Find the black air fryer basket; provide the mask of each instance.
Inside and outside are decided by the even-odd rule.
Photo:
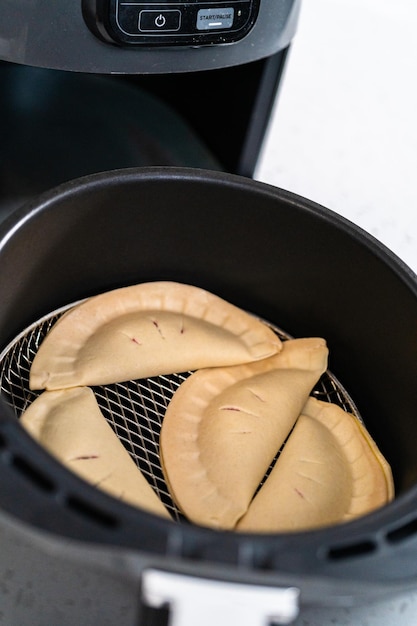
[[[176,623],[185,626],[192,623],[289,624],[311,606],[340,607],[366,602],[417,587],[417,456],[414,449],[417,438],[417,284],[415,275],[375,239],[330,211],[293,194],[242,177],[196,169],[148,168],[99,174],[73,181],[45,194],[10,217],[0,229],[0,342],[2,351],[2,400],[0,415],[0,578],[6,591],[1,609],[8,624],[119,625]],[[78,479],[46,453],[23,431],[16,416],[31,399],[24,380],[33,349],[62,307],[105,290],[151,280],[171,280],[200,286],[255,314],[294,337],[323,336],[330,349],[329,369],[357,408],[365,424],[392,467],[397,497],[391,504],[352,522],[309,532],[264,535],[223,532],[159,518],[119,502]],[[142,389],[138,403],[148,407],[148,395],[161,391]]]

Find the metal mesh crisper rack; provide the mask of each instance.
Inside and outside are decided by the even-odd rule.
[[[175,520],[179,521],[183,518],[170,497],[161,469],[159,451],[159,437],[162,421],[167,407],[176,390],[192,372],[181,373],[113,384],[93,388],[99,406],[103,414],[117,435]],[[50,329],[62,314],[75,304],[72,304],[55,311],[37,321],[17,336],[0,354],[0,390],[4,401],[11,407],[18,419],[22,413],[41,392],[31,391],[28,384],[31,364],[40,344]],[[342,385],[330,372],[325,372],[312,393],[320,399],[338,404],[361,419],[356,406]],[[268,324],[283,341],[287,340],[290,336],[272,324]],[[275,458],[265,477],[265,479],[276,460]]]

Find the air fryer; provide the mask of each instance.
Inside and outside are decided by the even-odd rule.
[[[182,626],[235,623],[250,626],[277,624],[308,625],[318,614],[321,626],[341,623],[352,607],[359,607],[362,621],[367,621],[371,606],[416,590],[416,563],[415,360],[417,293],[415,275],[370,235],[313,202],[251,180],[283,76],[300,9],[299,0],[253,0],[125,3],[120,0],[85,0],[75,3],[40,0],[0,0],[0,214],[0,347],[2,351],[0,425],[0,619],[11,626],[42,625]],[[347,524],[293,534],[244,534],[218,531],[162,519],[119,502],[72,475],[26,434],[17,419],[27,398],[25,371],[38,330],[51,322],[51,315],[77,300],[114,287],[160,279],[191,283],[212,291],[294,336],[325,336],[331,350],[330,370],[346,391],[393,470],[396,496],[391,504]]]

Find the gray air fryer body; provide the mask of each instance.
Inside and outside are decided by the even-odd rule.
[[[300,0],[217,0],[209,3],[204,0],[181,1],[175,0],[126,2],[122,0],[80,0],[76,2],[65,0],[1,0],[0,5],[1,10],[0,33],[0,59],[16,63],[47,68],[93,73],[151,74],[205,70],[235,66],[268,57],[288,46],[294,34]]]

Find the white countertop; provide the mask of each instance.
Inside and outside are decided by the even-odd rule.
[[[346,217],[376,237],[417,272],[417,0],[303,0],[298,30],[291,49],[284,79],[255,176],[259,180],[284,188],[311,199]]]

